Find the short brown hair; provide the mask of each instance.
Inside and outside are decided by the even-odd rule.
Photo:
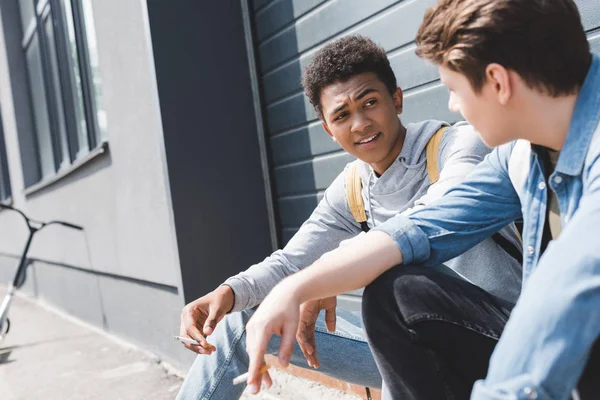
[[[476,92],[480,91],[485,81],[485,69],[491,63],[497,63],[519,74],[529,87],[537,89],[552,96],[556,96],[575,93],[583,84],[591,61],[590,49],[577,7],[572,0],[439,0],[437,5],[428,8],[417,35],[417,55],[438,65],[442,65],[467,77]]]

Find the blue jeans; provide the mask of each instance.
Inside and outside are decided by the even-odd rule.
[[[232,385],[233,378],[248,371],[248,358],[245,347],[245,325],[253,314],[253,310],[245,310],[227,315],[217,326],[216,330],[209,338],[209,342],[216,347],[217,351],[210,355],[198,355],[187,375],[176,400],[235,399],[240,397],[246,385]],[[319,371],[332,377],[356,384],[373,388],[381,388],[381,378],[363,333],[361,320],[359,314],[337,309],[336,333],[328,333],[322,314],[317,321],[315,337],[317,346],[317,353],[320,363]],[[291,360],[292,365],[310,369],[299,347],[296,343]],[[276,355],[280,342],[280,336],[272,336],[267,353]]]

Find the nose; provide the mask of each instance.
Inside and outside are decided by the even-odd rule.
[[[372,123],[371,119],[366,116],[364,112],[356,112],[352,121],[352,132],[357,132],[357,133],[365,131],[368,127],[370,127]]]
[[[449,100],[448,103],[448,107],[450,111],[460,113],[460,106],[454,93],[452,92],[450,92]]]

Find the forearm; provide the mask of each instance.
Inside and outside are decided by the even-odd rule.
[[[326,196],[315,211],[283,249],[277,251],[263,261],[251,267],[247,270],[229,279],[225,283],[232,287],[236,295],[236,300],[233,310],[237,311],[255,306],[261,303],[270,291],[281,281],[285,278],[312,264],[325,253],[334,249],[344,240],[351,238],[354,234],[346,224],[346,217],[342,215],[331,206]]]
[[[311,266],[284,280],[281,284],[281,290],[285,290],[301,302],[333,296],[366,286],[387,270],[394,266],[402,263],[402,255],[396,243],[390,236],[383,232],[374,231],[354,239],[350,245],[341,247],[331,252],[327,256],[320,259]]]

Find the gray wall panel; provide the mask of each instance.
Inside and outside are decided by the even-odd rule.
[[[404,98],[404,111],[401,117],[405,124],[430,119],[435,119],[444,120],[452,123],[463,119],[460,114],[449,111],[448,106],[449,93],[447,89],[439,83],[435,83],[434,85],[421,88],[416,91],[407,93]]]
[[[325,132],[320,121],[316,121],[308,125],[284,134],[273,137],[270,142],[274,167],[288,163],[332,152],[340,149],[340,146]]]
[[[283,167],[275,168],[275,173],[277,192],[278,196],[305,193],[309,193],[318,190],[322,190],[326,189],[342,170],[346,164],[355,158],[344,152],[332,154],[307,161]]]
[[[320,191],[319,193],[313,194],[285,197],[281,198],[279,205],[279,213],[282,225],[288,227],[299,227],[306,221],[306,215],[310,215],[314,210],[323,197],[325,191]]]
[[[135,343],[167,359],[184,370],[192,363],[194,355],[172,340],[172,336],[179,325],[179,316],[181,308],[181,300],[175,287],[97,274],[92,271],[35,261],[28,269],[27,280],[21,291],[29,295],[35,296],[76,318],[104,329],[131,342]],[[0,256],[0,277],[5,277],[15,261],[12,257]]]
[[[259,46],[259,56],[262,72],[265,73],[286,61],[296,57],[299,52],[303,52],[317,45],[340,32],[360,22],[394,3],[394,0],[373,0],[366,2],[362,0],[334,0],[321,8],[319,13],[311,14],[309,18],[303,19],[296,24],[287,28],[277,35]]]
[[[31,263],[28,274],[28,283],[33,283],[36,296],[52,304],[77,318],[99,327],[109,328],[108,321],[109,316],[104,309],[102,297],[110,298],[119,294],[111,292],[110,296],[101,293],[99,283],[99,276],[86,271],[58,266],[39,261]]]
[[[600,3],[596,0],[574,0],[580,11],[583,26],[586,31],[591,30],[600,26]]]
[[[253,10],[257,11],[258,12],[262,11],[265,7],[268,4],[273,2],[273,0],[251,0]]]
[[[269,134],[274,135],[299,125],[304,124],[308,121],[317,120],[317,115],[313,107],[301,92],[287,99],[267,107],[267,125]]]
[[[12,257],[9,257],[0,253],[0,284],[6,284],[13,279],[17,263],[17,260]]]
[[[398,86],[405,91],[410,89],[433,81],[439,79],[437,68],[431,64],[426,62],[415,55],[415,45],[410,46],[399,51],[389,54],[390,63],[395,72]]]
[[[412,0],[398,3],[391,7],[385,12],[365,21],[349,31],[337,34],[336,37],[351,34],[360,34],[370,37],[387,51],[393,50],[413,42],[415,33],[425,11],[436,0]],[[269,103],[282,97],[301,90],[300,78],[301,72],[308,64],[317,50],[323,46],[313,49],[281,67],[265,75],[263,85],[264,85],[265,101]]]
[[[295,20],[328,0],[277,0],[256,15],[256,37],[259,43],[268,38],[287,25],[294,22]]]
[[[596,54],[600,55],[600,32],[597,32],[590,36],[590,37],[589,41],[592,52],[596,53]]]

